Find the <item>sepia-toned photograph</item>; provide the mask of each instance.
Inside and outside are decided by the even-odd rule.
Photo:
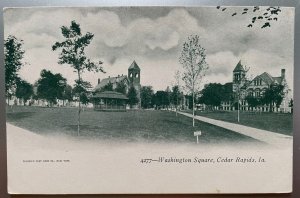
[[[206,7],[52,7],[4,8],[4,51],[8,176],[8,191],[12,194],[123,194],[222,193],[287,193],[292,191],[292,179],[294,47],[294,8],[270,6],[231,7],[225,6]]]

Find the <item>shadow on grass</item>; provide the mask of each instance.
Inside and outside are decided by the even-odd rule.
[[[32,112],[17,112],[19,113],[9,112],[11,113],[7,113],[6,116],[7,121],[15,121],[30,117],[31,117],[36,113]]]

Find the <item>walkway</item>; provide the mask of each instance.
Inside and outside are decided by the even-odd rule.
[[[281,134],[265,130],[255,128],[233,123],[213,119],[201,116],[195,116],[195,119],[204,122],[223,128],[251,137],[260,141],[266,142],[266,143],[277,147],[292,146],[293,137],[291,136]],[[177,112],[181,114],[192,118],[192,114],[180,112]]]

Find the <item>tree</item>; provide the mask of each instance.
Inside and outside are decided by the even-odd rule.
[[[176,85],[172,87],[171,100],[172,104],[174,104],[176,108],[176,117],[177,115],[177,111],[179,103],[180,105],[181,99],[181,95],[180,90],[178,85]]]
[[[26,102],[30,99],[33,94],[33,86],[29,83],[27,81],[23,80],[19,79],[21,80],[18,80],[16,90],[16,97],[23,100],[23,103],[25,107]]]
[[[142,86],[141,89],[141,104],[142,108],[149,108],[153,106],[152,101],[152,97],[153,99],[154,92],[151,86]]]
[[[180,86],[181,73],[177,70],[175,73],[174,77],[175,79],[175,86],[173,86],[172,99],[173,97],[173,104],[175,104],[176,108],[176,115],[177,117],[178,105],[180,104],[182,97],[181,99]]]
[[[278,19],[278,17],[281,11],[281,8],[277,6],[271,6],[264,8],[259,7],[261,6],[256,6],[252,7],[240,7],[240,11],[238,12],[234,11],[231,15],[233,17],[239,15],[245,15],[249,13],[253,13],[254,15],[251,20],[251,22],[246,26],[250,28],[252,28],[256,22],[261,22],[264,24],[260,27],[262,28],[266,28],[271,27],[271,22],[273,21],[277,21]],[[225,7],[217,6],[217,10],[218,9],[224,12],[229,10],[229,8]],[[236,7],[235,10],[237,9]]]
[[[201,96],[198,101],[206,105],[211,106],[220,106],[222,101],[224,101],[224,98],[225,90],[224,86],[219,83],[211,83],[207,85],[206,84],[203,90],[201,92]]]
[[[232,102],[234,98],[233,96],[232,89],[232,83],[225,83],[223,86],[224,91],[223,93],[223,97],[222,95],[223,101],[225,101]]]
[[[72,86],[71,86],[67,84],[64,89],[63,94],[61,99],[63,100],[63,107],[64,105],[65,100],[69,101],[69,102],[73,100],[73,91]]]
[[[251,107],[256,107],[260,105],[261,105],[262,101],[261,98],[255,97],[251,95],[247,95],[245,98],[245,99],[247,102],[250,108]]]
[[[193,106],[192,104],[193,118],[193,128],[195,125],[195,120],[194,122],[195,114],[195,92],[197,92],[200,88],[201,81],[202,79],[205,75],[206,70],[208,69],[208,65],[206,62],[206,57],[205,50],[200,44],[199,36],[197,35],[193,35],[187,38],[189,39],[183,44],[183,48],[181,52],[181,55],[179,59],[180,63],[182,64],[184,69],[183,76],[183,80],[188,91],[192,96],[192,100]]]
[[[122,82],[117,82],[116,86],[115,91],[123,94],[126,94],[126,87],[125,83],[121,81]]]
[[[270,110],[271,112],[273,108],[273,104],[275,104],[278,109],[279,107],[282,102],[285,95],[284,90],[285,86],[283,85],[271,85],[265,92],[263,96],[262,101],[270,106]]]
[[[94,36],[92,33],[88,32],[86,34],[82,34],[81,29],[79,24],[72,20],[70,27],[62,26],[61,28],[61,32],[65,40],[61,42],[56,42],[52,47],[53,51],[61,49],[61,53],[59,55],[59,59],[58,64],[67,64],[71,66],[77,74],[77,83],[79,87],[83,83],[82,75],[85,71],[104,72],[102,65],[103,63],[100,61],[96,63],[91,61],[86,55],[85,51],[86,47],[90,44]],[[78,136],[80,133],[80,123],[81,101],[80,103],[81,98],[79,93],[78,119],[77,120],[77,130]]]
[[[138,96],[137,98],[137,93],[136,89],[132,86],[131,86],[128,91],[127,98],[128,96],[128,102],[131,108],[134,106],[132,105],[136,105],[139,101]]]
[[[51,106],[57,103],[57,99],[61,98],[63,97],[63,93],[66,85],[66,79],[62,77],[62,75],[58,73],[59,74],[54,74],[50,71],[43,69],[41,72],[40,77],[37,82],[37,94],[38,98],[44,99],[48,101],[50,105]]]
[[[80,100],[78,100],[79,103],[84,104],[88,104],[90,100],[89,99],[88,95],[90,94],[90,91],[89,91],[92,87],[91,83],[87,81],[81,81],[79,84],[79,81],[75,80],[75,84],[73,89],[72,91],[75,96],[79,99],[80,97]]]
[[[110,82],[107,83],[107,84],[103,86],[100,90],[101,92],[106,91],[113,91],[113,84]]]
[[[4,41],[4,55],[5,75],[5,90],[6,96],[8,100],[8,106],[9,104],[9,100],[14,93],[14,88],[16,87],[16,83],[18,78],[18,72],[20,69],[24,64],[22,61],[25,52],[22,48],[23,42],[21,39],[20,41],[15,37],[11,35]]]
[[[165,91],[157,91],[154,97],[154,103],[158,109],[161,108],[166,108],[164,107],[169,106],[170,102],[168,98],[168,93]]]
[[[166,91],[165,91],[167,95],[167,99],[166,104],[167,102],[166,106],[167,104],[167,110],[169,110],[169,107],[171,103],[171,91],[169,87],[170,86],[167,86]]]
[[[248,71],[250,70],[250,67],[245,66],[241,65],[242,66],[244,70],[242,74],[240,72],[238,79],[237,77],[234,81],[233,87],[234,93],[234,98],[238,101],[236,102],[237,106],[237,122],[240,122],[240,100],[245,92],[246,88],[249,86],[250,78],[248,75]],[[241,60],[240,62],[237,64],[241,64]]]

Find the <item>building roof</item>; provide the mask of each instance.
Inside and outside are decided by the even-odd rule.
[[[99,90],[110,82],[110,83],[115,84],[119,82],[121,82],[126,79],[127,79],[127,76],[125,75],[121,75],[123,76],[111,77],[102,79],[100,83],[96,85],[95,89],[93,90],[95,91]]]
[[[97,93],[93,96],[91,97],[93,98],[101,98],[116,99],[120,99],[127,100],[128,98],[123,94],[118,92],[112,91],[106,91]]]
[[[244,71],[245,71],[245,70],[242,64],[241,65],[241,60],[240,60],[233,71],[233,72]]]
[[[135,60],[134,60],[132,64],[130,65],[129,70],[133,69],[140,70],[140,68],[137,64]]]
[[[260,75],[256,76],[253,80],[259,79],[263,79],[261,80],[265,82],[269,85],[270,85],[274,83],[276,83],[281,84],[283,79],[281,78],[283,77],[273,77],[269,74],[266,72],[265,72]]]
[[[278,82],[278,84],[281,84],[283,80],[283,78],[281,77],[273,77],[274,80]]]

